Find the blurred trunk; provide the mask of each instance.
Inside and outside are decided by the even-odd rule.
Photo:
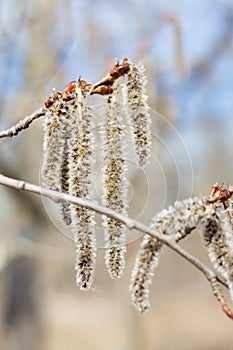
[[[5,340],[6,342],[6,350],[37,350],[41,349],[41,340],[42,332],[37,301],[36,285],[37,277],[37,268],[34,260],[23,257],[16,257],[9,263],[4,272],[4,278],[5,280],[3,292],[3,301],[2,320]]]

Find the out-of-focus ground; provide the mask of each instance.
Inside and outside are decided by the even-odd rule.
[[[63,90],[66,84],[80,75],[88,81],[93,82],[104,76],[117,58],[128,57],[135,62],[139,60],[145,64],[149,90],[149,102],[153,112],[153,156],[151,165],[142,172],[137,169],[133,161],[129,161],[130,199],[129,215],[135,217],[148,224],[155,213],[175,200],[190,196],[208,194],[214,181],[233,183],[232,141],[233,81],[233,6],[231,0],[159,1],[127,0],[123,1],[39,0],[1,0],[0,8],[0,128],[5,129],[43,105],[52,88]],[[189,264],[166,248],[155,275],[151,295],[151,311],[146,317],[139,317],[131,307],[128,289],[130,275],[139,242],[132,242],[136,231],[130,236],[127,255],[127,265],[124,278],[119,281],[111,281],[104,266],[104,250],[99,248],[95,292],[80,293],[75,286],[74,269],[75,251],[73,242],[62,234],[55,225],[55,215],[47,202],[42,202],[41,198],[1,187],[0,192],[0,272],[0,348],[6,350],[71,350],[75,349],[126,350],[136,349],[183,350],[231,350],[233,346],[233,324],[222,312],[203,276]],[[39,184],[39,176],[43,137],[42,120],[36,120],[29,129],[13,139],[3,139],[0,143],[0,173]],[[209,264],[198,233],[194,232],[182,245],[202,261]],[[100,197],[101,167],[101,156],[97,159],[96,184],[96,196]],[[105,103],[100,98],[91,103]],[[98,235],[103,233],[99,228]]]

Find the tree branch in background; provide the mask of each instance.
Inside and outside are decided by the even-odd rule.
[[[167,237],[154,230],[140,222],[118,213],[94,201],[84,199],[41,187],[27,182],[10,178],[0,174],[0,184],[4,185],[8,187],[30,192],[44,196],[52,200],[57,203],[63,201],[87,208],[101,214],[103,214],[116,220],[126,225],[129,230],[136,229],[144,234],[148,234],[162,242],[185,259],[202,272],[208,281],[215,296],[220,303],[223,311],[227,316],[233,319],[233,313],[227,305],[219,284],[220,283],[227,287],[227,284],[210,269],[189,253],[183,249],[175,242],[173,237]]]
[[[184,56],[182,48],[181,28],[179,19],[176,14],[170,13],[165,13],[159,17],[156,22],[153,28],[149,31],[140,44],[137,49],[135,55],[137,59],[146,56],[150,50],[151,45],[152,45],[154,40],[161,30],[163,25],[167,25],[167,24],[171,25],[174,37],[175,63],[175,68],[180,78],[184,78],[186,74],[186,70]]]

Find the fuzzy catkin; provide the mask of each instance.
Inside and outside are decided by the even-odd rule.
[[[216,208],[210,206],[209,213],[202,219],[201,226],[201,232],[207,251],[210,260],[213,264],[215,269],[224,277],[228,285],[231,298],[233,301],[233,234],[232,223],[230,215],[228,210],[216,210]]]
[[[66,194],[69,194],[69,148],[70,142],[69,140],[71,136],[72,130],[72,126],[74,122],[74,118],[75,114],[73,112],[73,107],[75,104],[76,94],[74,92],[70,94],[68,101],[61,101],[58,112],[63,126],[62,131],[61,137],[63,140],[63,145],[61,167],[61,191]],[[66,202],[62,202],[60,206],[61,215],[63,220],[66,225],[70,225],[72,221],[70,209],[70,203]]]
[[[146,78],[144,72],[144,66],[140,65],[132,65],[128,74],[126,84],[124,91],[125,92],[124,97],[126,113],[127,114],[130,127],[134,142],[136,155],[137,165],[139,168],[143,168],[149,163],[151,154],[152,135],[151,134],[151,118],[147,101],[146,88],[145,90],[146,82]]]
[[[76,107],[78,96],[76,92],[71,92],[73,93],[69,93],[69,98],[66,102],[64,100],[60,103],[58,113],[60,117],[62,124],[62,132],[61,137],[63,141],[62,155],[61,168],[61,191],[64,193],[69,194],[70,190],[70,186],[69,182],[70,180],[69,163],[70,159],[69,156],[72,139],[73,126],[75,123],[76,112]],[[66,202],[63,202],[60,209],[62,218],[66,225],[70,225],[72,221],[71,213],[70,208],[70,203]]]
[[[90,198],[91,188],[91,179],[93,159],[93,141],[91,131],[92,122],[91,121],[92,117],[85,103],[85,100],[80,89],[76,89],[77,96],[72,108],[73,108],[73,119],[71,137],[69,140],[69,193],[72,195],[87,199]],[[87,290],[92,288],[95,270],[96,250],[95,225],[94,212],[86,208],[84,208],[71,204],[72,230],[76,244],[76,262],[75,266],[76,272],[76,282],[81,290]]]
[[[127,185],[125,160],[123,158],[123,153],[122,144],[124,133],[120,113],[118,106],[121,99],[121,92],[119,86],[112,95],[107,99],[107,120],[103,132],[104,158],[104,172],[103,195],[103,204],[122,214],[126,214],[127,204]],[[123,273],[125,265],[126,239],[126,226],[114,219],[103,216],[103,223],[105,230],[105,240],[106,244],[105,261],[106,266],[111,278],[120,278]]]
[[[61,191],[61,166],[63,151],[64,141],[62,137],[61,138],[63,125],[57,111],[57,103],[55,103],[50,110],[46,113],[46,117],[44,123],[44,136],[43,149],[42,168],[41,172],[42,182],[43,185],[51,189]]]
[[[149,309],[150,305],[149,296],[149,289],[152,282],[152,278],[154,274],[154,271],[157,266],[159,262],[160,254],[162,246],[161,242],[147,234],[146,234],[143,239],[136,257],[135,263],[131,277],[130,287],[131,297],[131,301],[133,305],[138,312],[142,314],[146,313]]]
[[[132,272],[130,285],[131,299],[132,303],[136,310],[143,314],[147,312],[150,306],[149,295],[149,290],[155,270],[158,265],[163,243],[150,235],[146,234],[143,239],[137,254],[133,270]],[[193,230],[198,224],[201,219],[205,214],[206,202],[203,198],[193,198],[175,202],[174,206],[170,206],[156,215],[152,221],[151,228],[163,234],[170,235],[174,235],[176,242],[183,238]]]
[[[68,142],[71,132],[71,128],[73,117],[73,110],[72,106],[76,97],[75,93],[69,93],[69,100],[64,100],[61,94],[54,92],[54,97],[56,97],[55,103],[50,107],[45,120],[44,127],[44,153],[42,165],[42,183],[46,186],[52,189],[58,190],[64,193],[69,193],[69,179],[68,156],[69,151]],[[60,205],[61,214],[64,221],[68,226],[71,223],[70,204],[63,201]]]
[[[69,194],[69,169],[68,154],[69,150],[68,143],[68,138],[65,138],[65,142],[63,150],[63,156],[61,166],[61,191],[64,193]],[[66,202],[62,202],[61,205],[61,214],[62,218],[66,225],[70,225],[72,221],[70,210],[70,203]]]

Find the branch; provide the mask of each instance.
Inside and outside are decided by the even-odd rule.
[[[6,130],[4,130],[1,132],[0,133],[0,138],[16,136],[21,131],[29,127],[32,122],[37,119],[45,115],[47,110],[46,108],[41,108],[39,109],[30,115],[25,117],[24,119],[19,121],[17,124]]]
[[[112,87],[116,80],[128,73],[130,69],[130,65],[126,57],[121,64],[117,62],[106,76],[95,84],[90,84],[80,78],[76,81],[72,81],[67,84],[63,92],[58,92],[54,91],[48,98],[45,102],[43,107],[21,120],[15,125],[8,129],[0,132],[0,138],[16,136],[20,132],[25,129],[28,128],[33,121],[43,116],[48,112],[50,107],[54,104],[57,99],[66,100],[72,98],[71,94],[75,91],[76,87],[80,87],[85,93],[84,95],[92,95],[94,94],[107,95],[111,94],[113,91]]]
[[[84,199],[41,187],[27,182],[10,178],[0,174],[0,184],[4,185],[8,187],[30,192],[44,196],[56,202],[65,201],[94,211],[112,218],[126,225],[129,230],[136,229],[144,234],[148,234],[163,242],[166,245],[185,259],[202,272],[208,281],[215,296],[221,304],[223,310],[227,316],[233,319],[233,315],[232,313],[226,304],[225,299],[219,287],[219,282],[227,287],[226,283],[220,278],[216,276],[214,272],[189,253],[183,249],[171,238],[165,236],[138,221],[118,213],[94,201]]]

